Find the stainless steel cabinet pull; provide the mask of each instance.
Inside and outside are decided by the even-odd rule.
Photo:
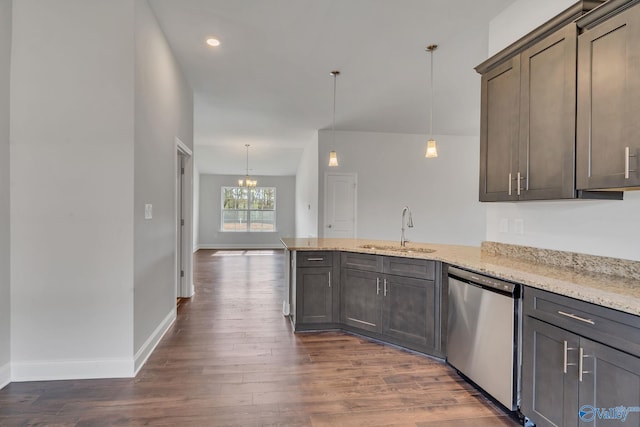
[[[625,147],[625,179],[629,179],[629,161],[630,149],[627,145],[627,147]]]
[[[562,311],[558,311],[558,314],[562,315],[566,317],[586,323],[593,325],[595,325],[595,323],[593,320],[581,317],[574,314],[568,313]]]
[[[509,173],[508,178],[508,195],[511,196],[512,194],[512,175],[513,174]]]
[[[329,280],[328,281],[329,287],[331,287],[331,271],[328,272],[328,276]]]
[[[324,261],[324,258],[318,257],[320,258],[307,258],[307,261]]]
[[[386,298],[387,294],[387,280],[385,277],[384,282],[384,295]]]
[[[517,195],[520,196],[521,194],[521,183],[520,185],[521,179],[521,174],[519,171],[517,174]]]
[[[624,175],[625,179],[629,179],[630,177],[630,172],[636,172],[637,170],[638,169],[631,170],[630,167],[630,158],[633,157],[637,157],[637,155],[632,155],[630,152],[630,147],[626,146],[628,147],[625,147],[625,160],[624,158],[625,164]]]
[[[579,352],[579,381],[582,382],[583,378],[583,370],[582,372],[583,366],[583,349],[584,348],[580,347]]]
[[[577,364],[573,363],[568,363],[568,351],[571,350],[576,350],[576,348],[570,348],[568,347],[568,343],[565,339],[563,342],[564,351],[563,352],[563,373],[566,374],[567,372],[567,367],[570,366],[574,366]]]
[[[588,355],[584,355],[584,349],[580,346],[579,353],[579,358],[580,356],[579,365],[579,382],[583,382],[583,374],[588,374],[592,372],[590,371],[584,371],[583,368],[583,362],[584,358],[593,357],[593,356]]]
[[[376,278],[377,294],[378,296],[380,292],[380,279],[378,278]]]

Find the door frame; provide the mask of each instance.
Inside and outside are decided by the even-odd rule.
[[[192,272],[193,256],[193,151],[177,137],[175,137],[175,142],[174,175],[175,179],[174,198],[174,209],[176,220],[175,225],[176,229],[175,246],[175,267],[174,274],[176,297],[191,297],[194,293],[193,276]],[[178,162],[181,155],[184,159],[184,173],[182,176],[182,201],[179,200],[179,191],[178,186],[180,183],[178,172]],[[178,275],[181,267],[184,272],[184,280],[179,282]],[[182,242],[180,242],[180,229],[182,226]],[[179,217],[181,207],[183,218]],[[181,218],[184,219],[184,225],[181,225]],[[182,254],[182,260],[178,259],[180,254]]]
[[[328,180],[328,176],[349,176],[353,177],[355,187],[354,188],[354,196],[353,203],[354,209],[353,232],[353,238],[356,238],[357,234],[357,217],[358,219],[357,210],[358,205],[357,202],[358,178],[358,174],[354,172],[345,173],[337,172],[325,172],[324,177],[324,204],[323,208],[324,212],[323,217],[322,232],[320,236],[325,237],[327,228],[328,208],[328,202],[330,191],[329,193]]]

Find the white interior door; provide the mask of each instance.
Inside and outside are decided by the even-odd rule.
[[[353,173],[345,174],[339,174],[327,173],[325,176],[325,204],[324,227],[324,237],[355,238],[356,234],[357,194],[357,174]]]

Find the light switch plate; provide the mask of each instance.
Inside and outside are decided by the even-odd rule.
[[[145,219],[152,219],[152,213],[153,215],[152,208],[152,204],[145,204]]]

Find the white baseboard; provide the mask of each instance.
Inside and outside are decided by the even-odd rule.
[[[0,366],[0,389],[4,388],[7,385],[11,382],[11,367],[10,363],[3,364],[5,365]]]
[[[11,381],[17,382],[34,381],[61,380],[106,378],[129,378],[134,376],[133,363],[133,359],[94,359],[90,360],[62,360],[46,361],[24,362],[11,362]]]
[[[284,249],[283,244],[274,243],[269,244],[202,244],[198,245],[198,249],[203,249],[234,250],[271,249]]]
[[[138,373],[161,340],[164,335],[176,319],[177,312],[175,307],[173,307],[162,322],[158,326],[136,353],[134,360],[134,377]]]

